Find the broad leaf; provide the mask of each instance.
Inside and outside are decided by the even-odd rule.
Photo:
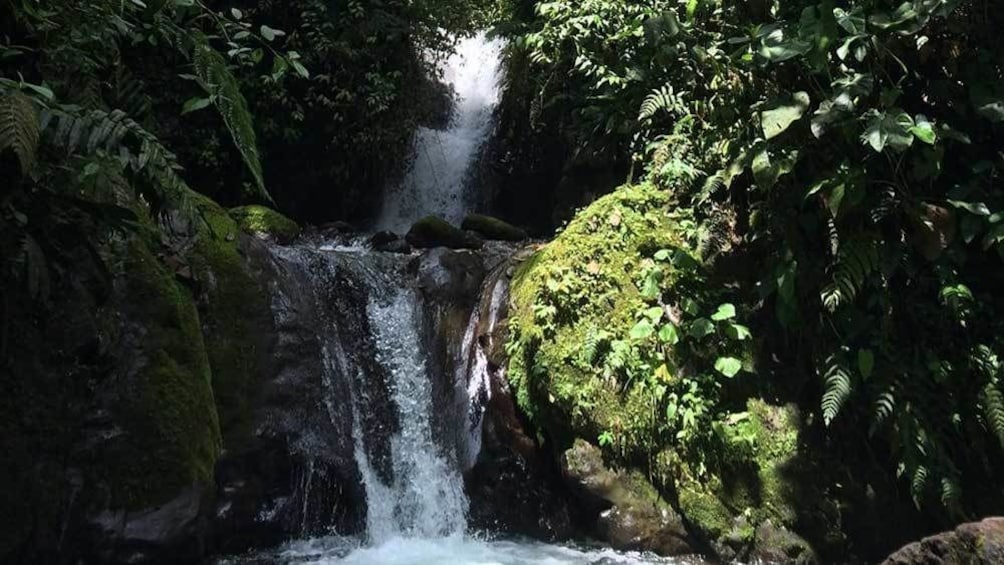
[[[870,119],[867,128],[861,139],[877,152],[881,152],[887,147],[897,151],[903,151],[912,145],[914,136],[911,130],[915,125],[914,121],[907,113],[889,114],[872,110],[868,115]]]
[[[769,140],[779,135],[785,131],[796,121],[802,118],[809,107],[811,102],[809,95],[805,92],[797,92],[789,96],[774,102],[769,108],[761,113],[761,122],[765,138]]]
[[[740,360],[733,357],[719,357],[715,363],[715,369],[720,373],[728,378],[734,378],[742,369],[742,363]]]
[[[723,321],[735,318],[736,314],[736,309],[734,305],[730,303],[726,303],[719,306],[715,314],[710,318],[714,321]]]
[[[182,115],[201,110],[207,108],[211,103],[211,99],[207,97],[197,97],[189,100],[184,104],[182,111]]]

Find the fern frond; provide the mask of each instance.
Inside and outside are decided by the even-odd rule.
[[[134,76],[125,65],[119,64],[116,68],[112,91],[110,98],[111,106],[121,110],[135,119],[141,121],[150,113],[152,106],[152,99],[146,92],[146,83]]]
[[[834,355],[828,358],[825,365],[824,385],[825,389],[822,399],[821,407],[823,412],[824,423],[829,426],[839,413],[852,392],[852,382],[850,373],[838,356]]]
[[[41,122],[47,140],[55,146],[64,149],[67,154],[92,155],[101,152],[116,156],[125,169],[140,178],[145,186],[152,190],[152,202],[188,212],[192,209],[189,197],[191,190],[178,173],[182,170],[175,155],[162,144],[159,139],[120,110],[109,112],[97,110],[79,114],[74,107],[60,107],[44,111]]]
[[[649,119],[659,112],[664,111],[678,115],[686,114],[687,110],[682,93],[676,93],[672,85],[666,85],[655,90],[645,98],[640,108],[639,117],[639,121]]]
[[[944,507],[957,512],[961,507],[962,497],[962,488],[959,481],[952,477],[946,476],[941,479],[941,501]]]
[[[26,174],[34,168],[36,161],[40,134],[39,127],[39,118],[34,103],[28,96],[16,91],[6,91],[0,90],[0,155],[9,150],[13,152],[18,161],[22,174]]]
[[[195,73],[209,92],[229,131],[233,140],[253,178],[260,197],[269,202],[273,201],[265,186],[262,167],[252,117],[246,100],[241,92],[238,81],[227,66],[226,61],[222,55],[210,46],[203,36],[196,40],[192,56]]]
[[[839,307],[853,302],[857,295],[863,287],[868,276],[879,268],[880,261],[878,244],[874,236],[867,235],[857,237],[849,241],[841,247],[836,265],[833,270],[833,281],[822,290],[821,297],[823,304],[830,312],[834,312]]]
[[[869,433],[874,434],[876,430],[884,424],[894,412],[896,405],[896,401],[893,389],[880,393],[874,402],[874,407],[872,417],[872,424]]]
[[[911,478],[910,487],[911,495],[916,505],[919,507],[923,498],[923,495],[928,483],[929,471],[927,467],[923,465],[918,465],[913,471]]]

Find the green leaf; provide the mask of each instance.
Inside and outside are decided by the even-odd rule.
[[[644,315],[654,323],[659,321],[664,315],[665,311],[661,306],[656,306],[645,310]]]
[[[277,38],[286,35],[283,31],[271,28],[265,24],[260,27],[260,32],[263,38],[270,42]]]
[[[726,303],[719,306],[717,312],[710,317],[714,321],[723,321],[735,318],[736,314],[736,309],[734,305],[730,303]]]
[[[182,115],[184,115],[207,108],[211,103],[211,99],[207,97],[197,97],[188,100],[184,105],[182,111]]]
[[[750,330],[745,326],[738,324],[729,324],[725,330],[727,336],[732,339],[738,341],[744,341],[752,337]]]
[[[766,140],[770,140],[784,132],[795,122],[802,118],[812,102],[807,92],[800,91],[772,103],[769,108],[761,113],[761,123]]]
[[[867,380],[872,375],[875,362],[874,353],[869,349],[860,349],[858,352],[858,368],[863,378]]]
[[[761,43],[759,54],[770,62],[777,63],[789,60],[808,53],[812,49],[813,44],[805,40],[794,38],[787,38],[783,29],[776,26],[763,26],[760,33]]]
[[[232,8],[231,10],[231,14],[236,20],[240,20],[244,17],[242,11],[236,8]]]
[[[949,199],[947,202],[955,208],[964,210],[974,215],[978,216],[987,217],[991,215],[991,212],[986,204],[982,202],[966,202]]]
[[[22,83],[22,86],[38,94],[50,102],[54,101],[55,96],[52,90],[44,86],[30,83]]]
[[[897,151],[903,151],[912,145],[914,137],[910,130],[915,126],[914,120],[907,113],[889,114],[872,110],[865,116],[870,118],[867,129],[862,136],[863,142],[869,145],[877,152],[881,152],[887,147]]]
[[[667,323],[660,328],[658,335],[659,340],[663,343],[666,343],[672,345],[676,345],[679,341],[679,335],[676,326],[671,323]]]
[[[719,357],[715,363],[715,369],[727,378],[734,378],[742,369],[742,363],[740,360],[733,357]]]
[[[648,319],[643,319],[636,324],[629,332],[630,337],[635,340],[643,340],[648,338],[655,333],[655,329],[652,324]]]
[[[859,6],[850,12],[848,12],[841,8],[834,8],[833,13],[839,26],[849,33],[855,35],[859,35],[865,33],[866,29],[866,20]]]
[[[699,318],[692,323],[687,333],[692,337],[700,339],[714,333],[715,328],[712,322],[705,318]]]
[[[305,79],[310,79],[310,74],[306,67],[297,60],[291,59],[290,63],[296,72],[299,76]]]
[[[918,139],[926,144],[933,145],[936,141],[937,135],[932,123],[923,115],[917,115],[914,121],[915,125],[908,130]]]

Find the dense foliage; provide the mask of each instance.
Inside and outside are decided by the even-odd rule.
[[[516,34],[515,50],[532,61],[538,108],[552,108],[551,116],[579,145],[632,158],[637,175],[665,188],[697,220],[690,230],[711,284],[735,296],[716,312],[726,322],[739,310],[759,339],[753,359],[742,364],[742,348],[726,345],[704,352],[700,373],[747,380],[749,387],[799,400],[827,427],[831,451],[898,476],[917,504],[946,517],[982,514],[997,508],[1004,495],[993,471],[1001,461],[1004,421],[998,287],[1004,255],[1001,172],[1004,167],[1004,46],[997,34],[1004,19],[988,2],[958,0],[746,2],[696,0],[628,2],[589,0],[540,2]],[[652,298],[629,335],[610,336],[612,365],[621,363],[620,348],[656,334],[669,343],[678,335],[695,335],[693,324],[673,313],[692,311],[677,287],[644,277],[639,286]],[[679,411],[678,393],[659,387],[666,425],[680,430],[675,443],[687,442],[687,416]],[[728,417],[729,403],[701,390],[697,397],[710,400],[693,429],[711,429],[710,422]],[[625,373],[628,388],[634,368],[653,375],[663,358],[654,340]],[[713,325],[703,324],[696,335],[714,332]],[[859,454],[865,442],[875,447]]]

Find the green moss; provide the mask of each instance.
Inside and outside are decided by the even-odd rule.
[[[143,508],[168,500],[180,490],[196,483],[211,484],[216,460],[221,448],[219,427],[210,378],[210,371],[197,311],[190,293],[180,285],[141,239],[137,238],[129,243],[125,271],[125,307],[130,323],[142,326],[126,328],[126,335],[134,334],[139,339],[138,350],[128,352],[135,356],[136,373],[128,377],[123,398],[115,408],[124,424],[123,441],[115,443],[98,463],[101,475],[109,479],[114,504],[132,508]]]
[[[461,227],[465,230],[473,231],[490,240],[513,241],[522,241],[528,239],[529,236],[526,231],[510,224],[497,218],[483,215],[473,214],[467,216],[464,220]]]
[[[681,241],[667,215],[668,198],[665,192],[649,185],[625,186],[582,211],[555,240],[520,265],[512,282],[509,352],[509,370],[521,408],[532,416],[539,416],[553,433],[564,427],[568,437],[584,437],[594,441],[602,432],[612,432],[627,449],[642,448],[641,440],[652,429],[653,417],[649,395],[637,387],[627,387],[607,377],[582,354],[584,343],[601,330],[624,336],[634,324],[636,314],[644,305],[635,281],[644,258],[656,250]]]
[[[238,244],[238,223],[223,209],[209,198],[193,195],[195,205],[205,222],[197,231],[197,241],[190,260],[195,276],[206,295],[201,307],[202,320],[224,440],[228,450],[238,449],[250,435],[252,397],[255,393],[259,359],[260,340],[272,321],[267,292],[251,274]]]
[[[301,232],[301,228],[297,223],[273,209],[263,206],[254,205],[230,209],[229,213],[240,228],[251,235],[260,236],[271,236],[282,242],[287,242],[296,238]]]

